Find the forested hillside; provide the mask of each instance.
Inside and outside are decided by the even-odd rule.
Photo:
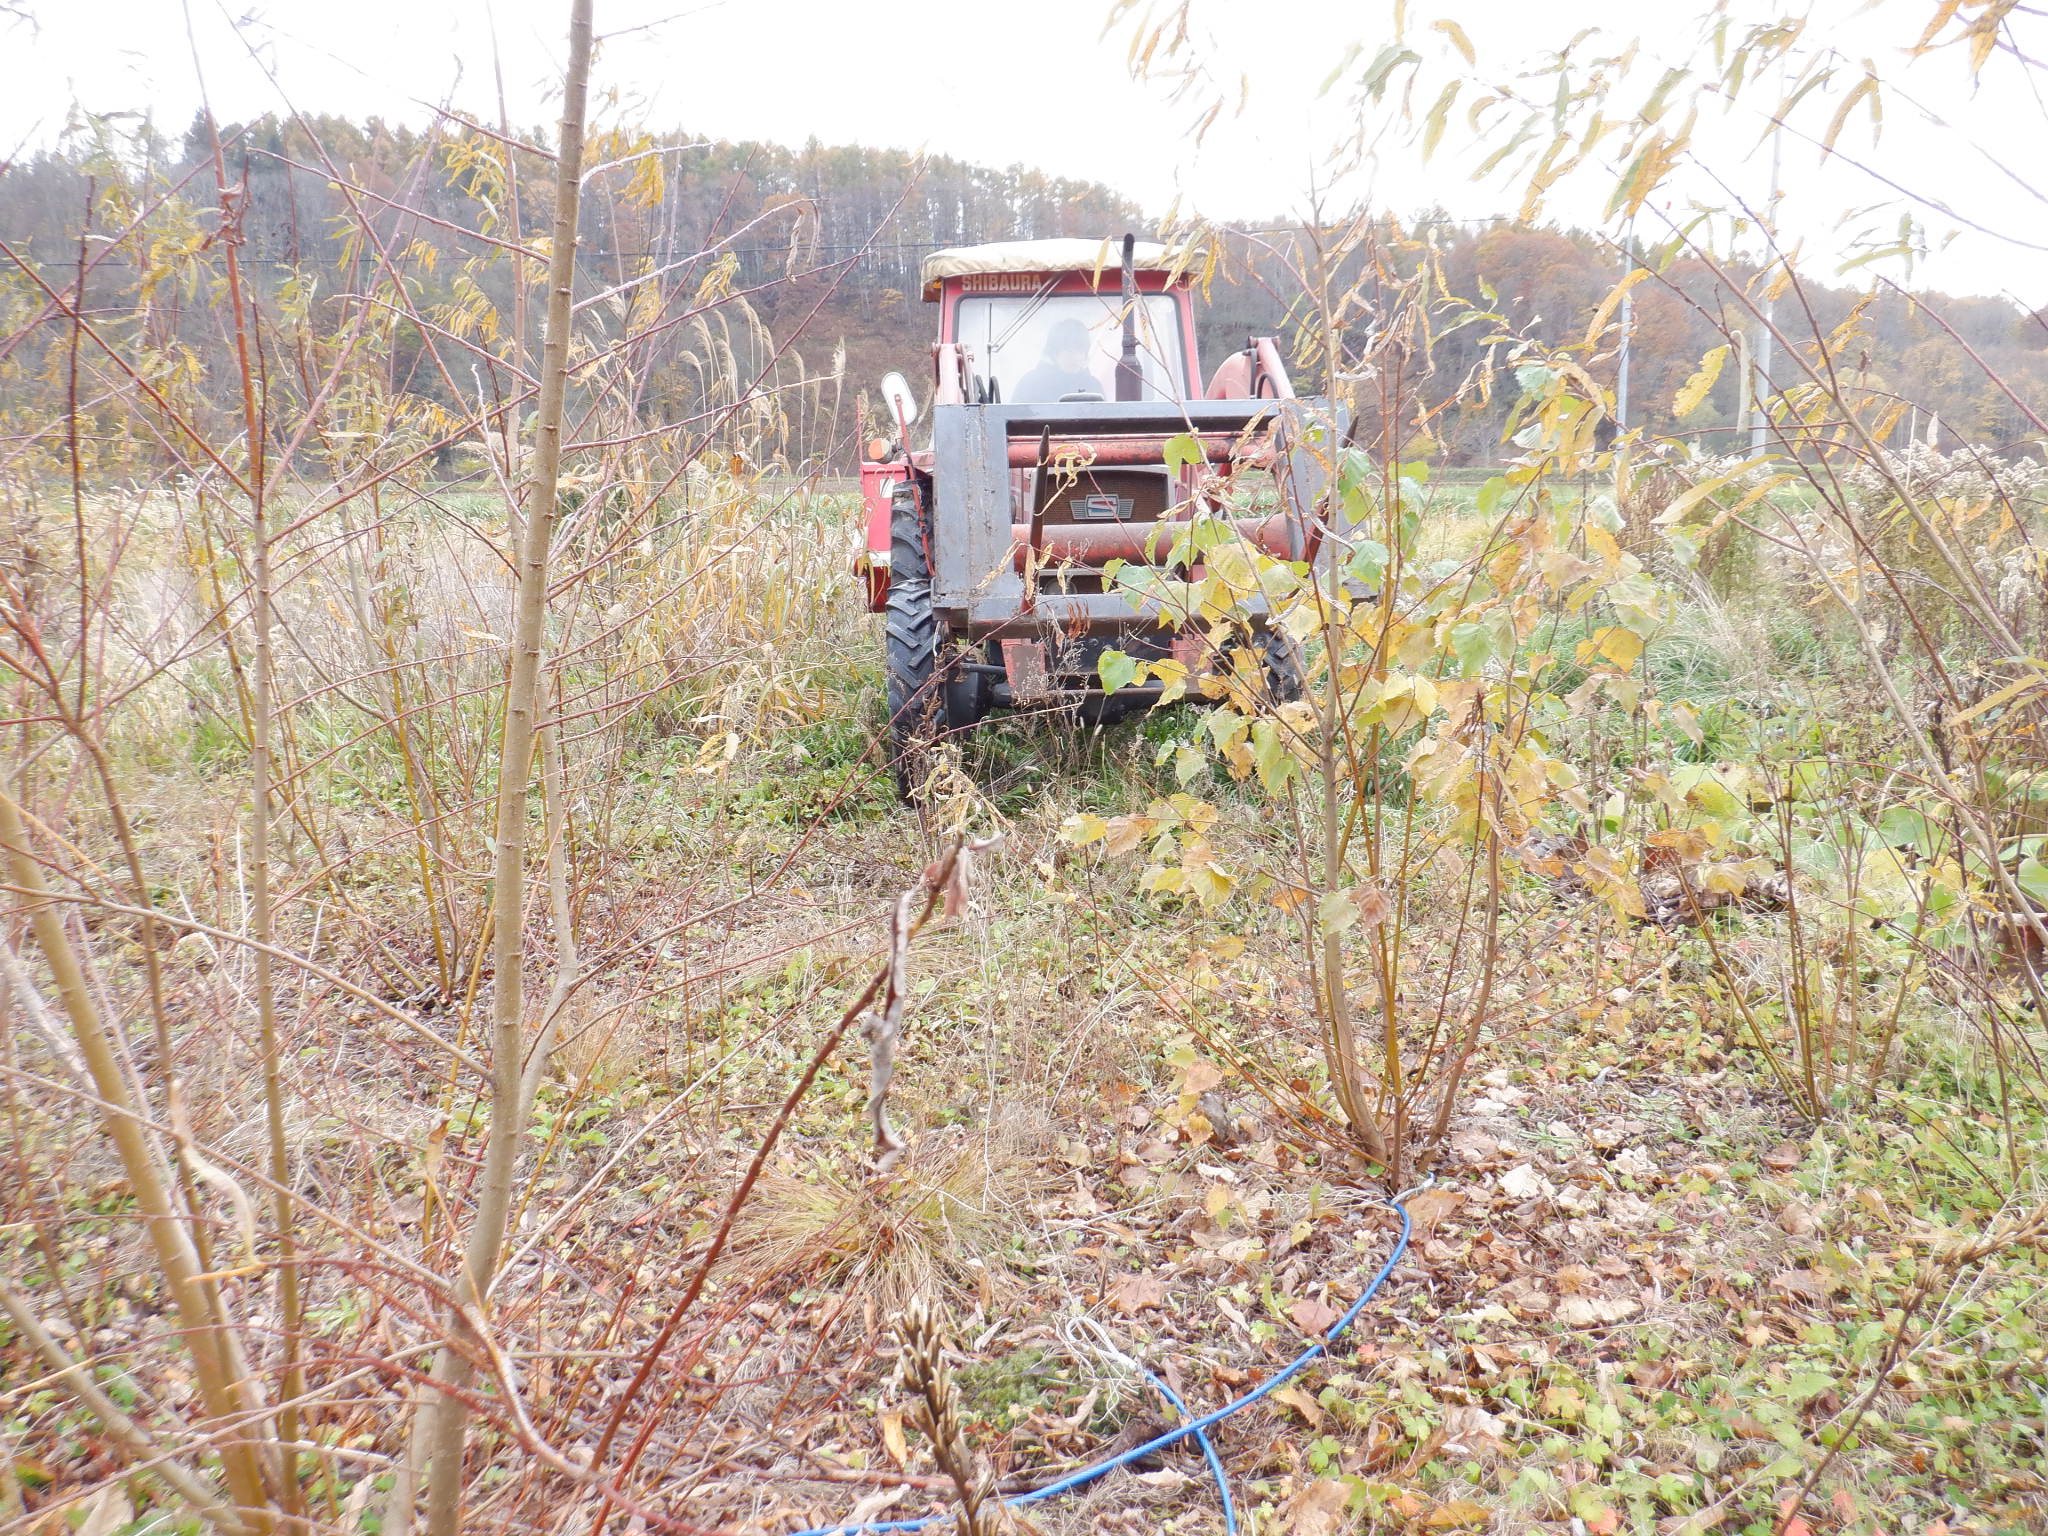
[[[917,297],[917,263],[928,250],[952,244],[1150,229],[1146,212],[1105,186],[870,147],[709,142],[678,134],[609,135],[603,157],[635,160],[623,194],[596,200],[584,220],[582,266],[594,292],[657,270],[693,276],[700,302],[731,296],[678,325],[638,407],[647,421],[684,420],[720,405],[732,389],[766,392],[748,428],[790,463],[848,468],[856,393],[892,366],[916,372],[934,322]],[[318,119],[245,123],[227,134],[232,173],[242,182],[242,260],[279,314],[374,280],[399,281],[457,337],[469,337],[504,313],[538,326],[495,242],[534,241],[546,228],[544,165],[536,152],[513,195],[490,149],[503,134],[457,124],[434,130]],[[1776,304],[1800,310],[1797,332],[1832,336],[1829,365],[1866,388],[1910,401],[1893,434],[2010,449],[2027,428],[2024,402],[2048,412],[2048,320],[2005,299],[1864,291],[1716,260],[1677,245],[1637,253],[1654,274],[1634,289],[1628,424],[1733,447],[1742,368],[1733,360],[1682,420],[1673,410],[1677,394],[1728,330],[1750,326],[1774,283]],[[1434,297],[1406,340],[1430,445],[1458,464],[1494,461],[1514,392],[1490,387],[1517,340],[1574,342],[1629,267],[1611,241],[1582,232],[1394,213],[1386,218],[1373,271],[1325,274],[1381,296],[1357,320],[1361,334],[1418,282]],[[84,139],[9,167],[0,178],[0,225],[19,258],[55,279],[77,265],[82,214],[93,200],[100,226],[152,199],[193,203],[183,243],[157,242],[158,269],[95,260],[91,293],[108,323],[140,322],[180,335],[202,375],[225,367],[196,274],[216,226],[192,196],[211,153],[198,125],[178,143],[150,134]],[[1294,338],[1304,272],[1314,270],[1314,235],[1279,219],[1227,236],[1201,311],[1204,367],[1255,330]],[[448,411],[464,383],[425,366],[417,337],[397,336],[391,353],[392,387]],[[1618,365],[1611,337],[1587,365],[1610,388]],[[1800,380],[1801,362],[1779,357],[1773,377],[1780,388]],[[619,326],[647,319],[613,299]],[[1316,381],[1315,359],[1296,347],[1304,378]],[[29,286],[18,270],[3,280],[18,295]],[[478,337],[501,352],[509,337]]]

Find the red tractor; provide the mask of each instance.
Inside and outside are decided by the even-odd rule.
[[[913,450],[908,431],[921,409],[899,374],[883,381],[897,439],[876,441],[861,471],[869,540],[860,562],[871,611],[886,614],[887,695],[899,787],[912,791],[921,749],[939,736],[965,733],[993,708],[1071,705],[1093,720],[1158,697],[1158,683],[1105,693],[1097,666],[1106,649],[1152,660],[1175,654],[1195,672],[1211,662],[1201,636],[1174,634],[1169,617],[1104,582],[1108,562],[1163,564],[1176,558],[1173,523],[1228,507],[1241,515],[1252,498],[1226,491],[1271,476],[1271,495],[1257,516],[1236,515],[1236,532],[1276,557],[1314,563],[1324,540],[1323,497],[1343,425],[1323,400],[1296,398],[1275,342],[1257,337],[1222,361],[1201,390],[1189,276],[1165,247],[1123,240],[1055,239],[939,250],[922,262],[923,298],[940,306],[933,352],[930,447]],[[1240,638],[1284,671],[1285,650],[1257,632]]]

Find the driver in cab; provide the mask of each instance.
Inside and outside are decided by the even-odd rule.
[[[1019,380],[1014,397],[1020,403],[1056,402],[1066,395],[1084,394],[1094,399],[1102,399],[1102,384],[1087,367],[1091,346],[1087,325],[1078,318],[1068,317],[1058,321],[1047,335],[1044,353],[1039,362]]]

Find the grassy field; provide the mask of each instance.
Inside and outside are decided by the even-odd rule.
[[[884,765],[878,634],[854,596],[852,499],[711,486],[560,614],[562,748],[535,810],[550,860],[533,921],[543,966],[574,968],[533,1105],[533,1153],[493,1318],[517,1355],[532,1434],[585,1445],[725,1225],[736,1179],[775,1135],[657,1396],[644,1496],[694,1523],[758,1532],[947,1508],[950,1492],[895,1373],[895,1334],[911,1296],[933,1297],[952,1335],[964,1434],[1003,1486],[1026,1486],[1172,1421],[1125,1357],[1140,1359],[1204,1410],[1279,1366],[1344,1310],[1389,1250],[1396,1223],[1339,1131],[1300,926],[1248,887],[1210,903],[1150,892],[1135,865],[1073,835],[1076,818],[1144,817],[1178,794],[1214,806],[1208,856],[1238,871],[1284,864],[1296,833],[1287,806],[1200,753],[1205,705],[1173,705],[1108,729],[1043,715],[990,721],[920,809],[898,806]],[[2044,1528],[2044,1260],[2020,1240],[1966,1250],[2039,1194],[2038,1026],[2016,1002],[2003,1037],[1943,982],[1918,924],[1821,856],[1866,806],[1855,655],[1754,551],[1748,575],[1672,573],[1685,596],[1639,658],[1659,716],[1594,703],[1547,728],[1594,786],[1691,773],[1687,814],[1616,805],[1612,838],[1648,848],[1722,800],[1740,858],[1783,867],[1798,898],[1674,923],[1627,912],[1534,853],[1506,878],[1484,1023],[1403,1262],[1330,1359],[1215,1433],[1243,1518],[1258,1530],[2019,1532]],[[309,1505],[333,1529],[375,1531],[421,1307],[417,1275],[446,1270],[490,1116],[438,1044],[477,1041],[493,633],[505,588],[461,532],[493,516],[488,497],[436,492],[342,553],[310,546],[284,588],[295,637],[285,940],[319,967],[284,984],[288,1137],[304,1168],[307,1359],[329,1395],[306,1423]],[[207,572],[153,557],[134,566],[111,674],[142,676],[112,737],[161,909],[182,924],[159,961],[190,1146],[205,1147],[218,1283],[253,1310],[269,1244],[236,1222],[263,1177],[248,949],[231,942],[248,897],[236,852],[244,770],[233,662],[180,650]],[[41,1323],[135,1413],[166,1415],[190,1393],[162,1328],[136,1210],[77,1102],[13,1081],[9,1264],[42,1272]],[[961,834],[985,839],[962,904],[914,942],[888,1112],[909,1148],[892,1172],[872,1170],[868,1052],[857,1029],[784,1101],[886,953],[889,908]],[[32,1521],[108,1467],[100,1428],[33,1363],[18,1329],[4,1338],[12,1508]],[[1443,840],[1406,874],[1400,997],[1440,1019],[1468,1003],[1471,865]],[[1198,1456],[1174,1452],[1030,1515],[1042,1531],[1218,1531],[1222,1515]],[[479,1437],[481,1521],[566,1529],[522,1467],[522,1429],[496,1418]],[[1435,491],[1417,560],[1461,560],[1486,538],[1475,486]],[[156,1529],[152,1485],[131,1475],[86,1509],[96,1532]],[[138,1007],[145,955],[117,923],[95,950],[103,992]],[[1560,610],[1528,646],[1574,661],[1594,625]],[[1433,824],[1391,757],[1378,816]],[[9,1043],[26,1072],[62,1078],[32,1030]],[[193,530],[145,508],[135,526],[166,551]],[[1828,780],[1782,796],[1740,787],[1804,773]]]

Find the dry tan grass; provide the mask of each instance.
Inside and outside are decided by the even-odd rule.
[[[601,1095],[635,1079],[644,1070],[650,1051],[650,1022],[635,998],[577,994],[569,999],[552,1022],[553,1038],[549,1064],[553,1073],[566,1082]]]
[[[891,1310],[942,1289],[966,1289],[1012,1228],[1010,1213],[1036,1173],[1015,1136],[1001,1132],[952,1129],[919,1135],[896,1170],[883,1177],[817,1156],[765,1172],[744,1212],[728,1266],[757,1285],[812,1284],[852,1292]]]

